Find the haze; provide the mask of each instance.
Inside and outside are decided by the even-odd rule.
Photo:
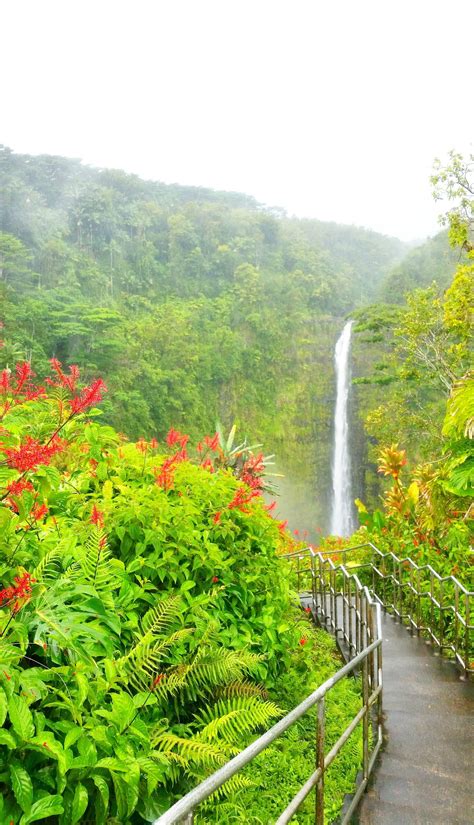
[[[18,152],[58,154],[81,158],[92,165],[122,168],[150,179],[246,192],[265,204],[283,207],[290,214],[361,225],[408,240],[437,232],[436,215],[444,208],[433,203],[429,182],[432,160],[452,149],[472,151],[471,57],[467,38],[474,22],[473,3],[463,0],[447,2],[344,2],[241,0],[98,2],[17,1],[2,6],[2,94],[0,141]]]

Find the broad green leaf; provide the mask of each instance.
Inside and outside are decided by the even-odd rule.
[[[126,780],[122,775],[112,772],[112,778],[114,786],[117,809],[117,816],[120,821],[126,821],[134,809],[138,800],[139,783],[136,779],[136,775],[128,775]],[[138,780],[140,774],[138,770]]]
[[[95,810],[97,825],[101,825],[106,822],[107,814],[109,806],[109,787],[104,777],[95,774],[92,779],[97,788],[99,793],[96,795]]]
[[[9,698],[8,707],[9,717],[14,730],[22,740],[27,740],[34,736],[34,726],[31,712],[25,700],[21,697],[13,695]]]
[[[37,821],[41,821],[51,816],[60,815],[63,811],[63,805],[61,796],[57,795],[49,795],[36,801],[32,806],[30,812],[23,815],[20,821],[19,825],[30,825],[30,823]]]
[[[6,718],[8,705],[7,704],[7,699],[4,691],[0,687],[0,727],[3,726],[4,722]]]
[[[10,774],[13,792],[19,805],[24,812],[29,812],[30,810],[33,798],[33,787],[31,779],[26,770],[17,762],[15,761],[10,763]]]
[[[6,730],[0,730],[0,745],[6,745],[10,749],[15,749],[17,746],[17,742],[11,732]]]
[[[74,825],[79,821],[86,810],[88,805],[88,793],[85,787],[81,782],[76,785],[71,812],[71,823]]]

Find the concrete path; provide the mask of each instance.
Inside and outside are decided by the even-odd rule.
[[[361,825],[474,825],[474,683],[460,680],[459,673],[453,664],[434,655],[432,649],[421,639],[414,637],[390,616],[384,615],[383,620],[383,668],[384,688],[383,695],[386,741],[367,792],[363,797],[355,822]]]

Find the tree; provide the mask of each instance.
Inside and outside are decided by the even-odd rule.
[[[449,238],[452,246],[459,246],[469,253],[474,251],[474,154],[469,154],[467,158],[452,150],[449,154],[449,162],[444,167],[439,159],[434,160],[434,173],[431,177],[434,200],[448,199],[457,203],[439,218],[441,225],[449,227]]]

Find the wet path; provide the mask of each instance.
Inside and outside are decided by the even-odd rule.
[[[384,689],[383,695],[386,741],[367,793],[363,796],[355,822],[361,825],[474,825],[474,683],[460,680],[458,671],[453,664],[433,654],[432,649],[422,640],[411,636],[406,629],[386,614],[383,618],[383,667]]]

